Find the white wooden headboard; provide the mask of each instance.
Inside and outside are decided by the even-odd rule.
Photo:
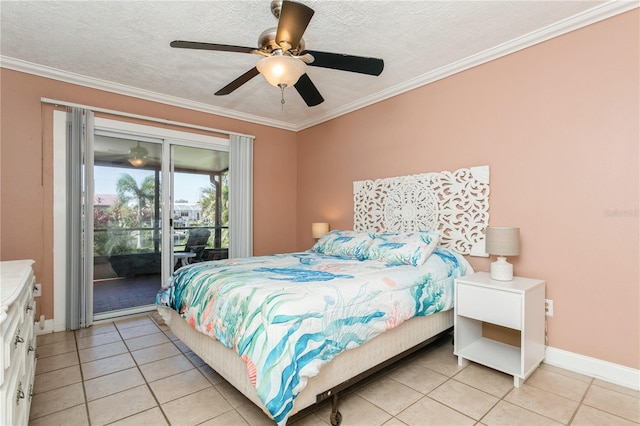
[[[489,165],[449,171],[354,182],[354,230],[371,232],[392,231],[439,230],[441,235],[441,244],[461,254],[486,257],[484,235],[489,219]]]

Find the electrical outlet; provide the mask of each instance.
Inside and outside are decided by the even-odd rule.
[[[545,312],[546,316],[553,316],[553,300],[549,299],[545,299]]]
[[[38,297],[42,296],[42,286],[40,283],[36,283],[34,289],[34,297]]]

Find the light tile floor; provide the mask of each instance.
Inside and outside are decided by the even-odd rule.
[[[75,332],[62,332],[38,336],[38,360],[30,420],[31,426],[76,425],[274,425],[270,419],[206,365],[169,331],[168,327],[155,324],[153,315],[144,315],[101,324]],[[506,425],[631,425],[640,423],[640,392],[632,390],[544,364],[518,389],[514,388],[511,376],[474,364],[459,368],[449,339],[443,339],[395,366],[378,374],[341,398],[342,425]],[[291,422],[296,426],[326,426],[329,422],[330,405],[325,403]]]

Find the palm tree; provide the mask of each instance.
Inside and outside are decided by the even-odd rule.
[[[151,216],[151,211],[148,207],[153,207],[155,192],[155,181],[154,176],[148,176],[144,178],[140,186],[130,174],[123,173],[116,183],[116,193],[119,201],[122,205],[126,205],[133,200],[135,201],[137,217],[136,220],[136,226],[141,227],[143,223],[144,219]],[[138,232],[138,249],[142,246],[141,232]]]
[[[134,200],[137,208],[137,217],[138,227],[142,224],[144,217],[149,215],[148,207],[153,205],[155,189],[155,181],[153,176],[148,176],[143,179],[142,183],[138,188],[138,184],[132,176],[126,173],[121,175],[116,184],[116,193],[121,204],[124,205],[128,204],[132,200]]]
[[[216,211],[216,187],[213,182],[209,187],[201,188],[201,194],[200,199],[197,201],[201,208],[202,216],[207,221],[211,223],[215,223]]]
[[[228,247],[228,232],[221,232],[218,227],[223,226],[228,226],[228,174],[215,177],[209,188],[201,188],[201,195],[198,203],[201,208],[203,218],[216,225],[216,229],[215,238],[220,240],[221,247]],[[220,206],[217,201],[218,187],[220,187]]]

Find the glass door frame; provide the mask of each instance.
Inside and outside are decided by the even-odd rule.
[[[164,283],[173,272],[175,263],[173,245],[173,235],[174,231],[173,216],[175,196],[174,186],[175,166],[174,161],[173,148],[177,146],[211,150],[229,152],[229,147],[228,140],[225,140],[226,143],[216,143],[212,141],[208,142],[179,139],[166,139],[163,145],[162,158],[163,172],[161,180],[166,183],[162,188],[162,208],[164,212],[170,212],[170,214],[162,214],[162,220],[161,229],[166,230],[167,238],[162,237],[162,253],[171,253],[171,256],[162,256],[162,279]]]
[[[128,254],[128,258],[132,258],[146,255],[150,256],[159,255],[162,263],[161,241],[162,237],[161,220],[157,217],[161,216],[162,206],[159,202],[161,192],[155,190],[153,227],[145,228],[138,224],[137,232],[152,231],[154,243],[154,251],[149,253]],[[162,148],[165,139],[130,132],[109,130],[96,126],[94,130],[94,139],[100,137],[112,138],[121,141],[128,141],[132,143],[143,143],[147,145],[154,144]],[[153,303],[138,305],[110,310],[102,310],[96,313],[94,305],[92,309],[94,322],[103,320],[150,311],[154,309]],[[154,173],[156,186],[164,186],[162,179],[162,170],[164,166],[161,162],[160,169],[152,168],[133,167],[127,170],[149,171]],[[96,238],[96,225],[90,227],[91,231],[91,259],[85,259],[87,267],[92,266],[95,260],[94,245]],[[87,211],[92,211],[91,218],[95,213],[95,187],[91,181],[91,189],[87,198]],[[95,303],[95,290],[96,281],[95,274],[90,274],[93,279],[92,284],[86,283],[92,299]],[[95,179],[95,166],[110,167],[96,164],[95,158],[87,169]],[[139,283],[139,276],[131,277],[126,274],[123,278],[128,278],[135,283]],[[160,275],[159,287],[163,281],[162,268],[156,272]],[[128,264],[128,261],[119,261],[120,264]],[[110,261],[113,266],[113,259],[110,254]],[[121,255],[116,257],[127,257],[127,254]],[[91,150],[95,152],[95,145]]]
[[[117,134],[132,140],[139,138],[144,141],[160,143],[162,147],[161,162],[161,201],[160,206],[161,212],[160,233],[161,269],[160,273],[161,281],[158,289],[165,283],[173,271],[173,226],[169,226],[173,213],[173,165],[171,153],[171,146],[185,146],[210,150],[229,151],[229,139],[146,125],[95,117],[95,131],[107,134]],[[94,321],[109,319],[121,316],[152,311],[154,309],[153,305],[145,305],[122,310],[93,314]],[[90,290],[93,294],[93,281],[85,283],[86,286],[91,286]],[[90,199],[91,207],[93,211],[93,199]]]

